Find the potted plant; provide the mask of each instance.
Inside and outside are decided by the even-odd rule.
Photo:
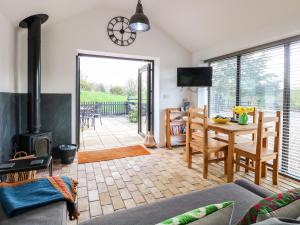
[[[254,107],[249,107],[239,106],[235,106],[233,110],[235,113],[239,115],[238,122],[241,125],[247,125],[248,123],[248,114],[249,112],[253,112],[254,111]]]

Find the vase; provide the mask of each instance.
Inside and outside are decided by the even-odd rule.
[[[240,114],[239,117],[238,123],[241,125],[247,125],[248,123],[248,114],[244,112],[245,113]]]

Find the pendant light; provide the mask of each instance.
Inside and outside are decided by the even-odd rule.
[[[141,1],[142,0],[138,0],[138,4],[137,5],[135,14],[130,18],[129,27],[130,30],[135,32],[139,31],[143,31],[144,32],[150,30],[150,24],[149,20],[145,14],[143,12],[143,7]]]

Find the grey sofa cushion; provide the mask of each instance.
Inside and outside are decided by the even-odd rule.
[[[194,192],[180,196],[175,197],[155,203],[149,204],[131,209],[118,212],[108,215],[100,217],[82,223],[79,225],[148,225],[152,225],[185,212],[189,211],[198,207],[202,207],[211,204],[227,201],[234,201],[235,208],[233,213],[232,224],[236,224],[241,217],[247,212],[248,208],[261,199],[261,197],[251,192],[240,186],[233,183],[230,183],[213,188]]]
[[[238,179],[240,180],[236,180],[234,183],[250,191],[263,198],[265,198],[273,194],[273,193],[262,187],[257,185],[252,182],[242,179]]]
[[[52,204],[36,209],[30,211],[12,218],[7,218],[0,204],[0,225],[66,225],[67,223],[67,214],[66,203],[63,201],[59,202],[53,203]]]

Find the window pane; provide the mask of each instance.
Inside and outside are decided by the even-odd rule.
[[[210,65],[214,68],[213,69],[212,86],[210,90],[210,116],[220,115],[232,117],[232,109],[236,102],[236,84],[237,62],[237,58],[233,58],[224,60],[215,62]]]
[[[284,73],[284,50],[283,46],[274,48],[256,52],[242,56],[241,59],[241,85],[240,89],[241,101],[241,105],[249,105],[257,107],[259,110],[263,110],[265,112],[274,112],[281,109],[283,104],[283,95]]]
[[[244,55],[241,58],[241,86],[240,84],[241,105],[248,105],[255,106],[259,111],[263,111],[268,116],[275,116],[275,112],[283,109],[283,99],[284,77],[284,47],[280,46]],[[270,137],[268,140],[270,151],[274,151],[274,138]],[[281,158],[279,165],[281,169]],[[272,128],[273,131],[276,128]]]
[[[288,150],[287,157],[283,160],[286,160],[288,165],[286,172],[300,179],[300,137],[300,42],[291,44],[290,49],[290,65],[291,63],[290,72],[290,118],[288,122],[289,124],[289,135]]]

